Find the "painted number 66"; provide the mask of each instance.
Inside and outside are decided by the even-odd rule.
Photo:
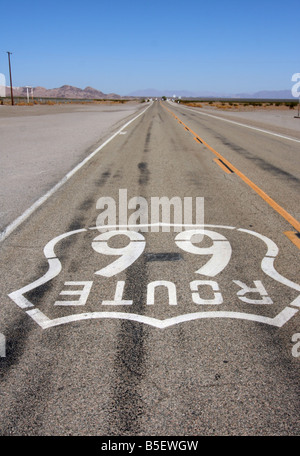
[[[180,233],[176,236],[175,241],[176,245],[182,250],[195,255],[212,255],[206,264],[196,271],[196,273],[211,277],[215,276],[219,273],[226,267],[230,260],[232,251],[230,244],[226,238],[220,234],[209,230],[188,230]],[[107,277],[111,277],[123,271],[136,261],[141,255],[145,249],[146,243],[144,236],[140,233],[133,231],[123,231],[119,230],[106,232],[101,234],[94,239],[92,243],[92,248],[98,253],[111,256],[120,256],[117,260],[105,267],[95,272],[95,274]],[[113,236],[123,235],[128,237],[130,241],[127,246],[119,248],[113,248],[108,245],[108,242]],[[203,235],[208,236],[212,241],[211,247],[200,247],[196,245],[198,235],[202,239]]]

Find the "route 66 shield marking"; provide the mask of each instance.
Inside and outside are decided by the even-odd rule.
[[[146,324],[161,329],[167,328],[183,322],[205,319],[234,319],[258,322],[277,327],[281,327],[298,312],[300,305],[300,285],[282,276],[274,267],[274,262],[279,252],[277,245],[269,238],[256,232],[245,229],[219,225],[186,226],[184,231],[173,233],[175,251],[172,256],[155,255],[150,258],[159,260],[185,257],[185,261],[193,260],[192,264],[199,262],[198,266],[189,272],[191,280],[185,285],[189,292],[190,300],[187,305],[188,310],[182,313],[181,301],[177,298],[180,291],[174,282],[160,276],[148,283],[143,311],[134,312],[135,296],[124,297],[125,284],[124,275],[146,253],[147,241],[144,235],[137,231],[142,225],[121,227],[111,226],[108,231],[94,236],[97,227],[85,228],[64,233],[49,241],[44,248],[44,255],[48,263],[48,271],[35,281],[9,294],[9,297],[44,329],[76,321],[91,319],[124,319]],[[221,275],[226,273],[234,255],[231,243],[227,238],[237,236],[254,239],[266,252],[259,265],[264,278],[273,280],[283,288],[287,287],[293,296],[275,315],[265,314],[265,309],[274,306],[274,300],[268,294],[263,282],[259,280],[246,281],[236,277],[232,278],[230,286],[235,288],[236,302],[232,308],[228,308],[229,304],[223,296],[226,291],[222,290],[218,281]],[[52,302],[33,302],[30,296],[42,286],[58,279],[64,271],[61,259],[55,252],[67,238],[71,240],[81,238],[82,242],[88,241],[87,249],[88,253],[87,262],[94,253],[96,258],[109,259],[113,256],[118,257],[104,266],[101,260],[101,267],[94,268],[88,280],[66,280],[62,286],[63,290],[58,295],[68,295],[77,298],[70,300],[57,299]],[[97,285],[97,278],[104,285],[107,280],[114,288],[114,295],[103,299],[98,304],[105,307],[105,311],[93,310],[81,313],[80,308],[88,305],[91,292]],[[159,289],[164,289],[170,315],[165,318],[158,318],[155,313],[159,308],[156,304],[156,295]],[[114,247],[109,244],[113,241],[118,240],[122,236],[127,238],[127,245]],[[67,311],[65,315],[50,317],[46,315],[58,309]],[[210,242],[202,246],[203,237]],[[118,311],[106,310],[117,307]],[[203,289],[209,290],[205,295]],[[67,289],[71,286],[77,289]],[[237,310],[236,305],[242,307]]]

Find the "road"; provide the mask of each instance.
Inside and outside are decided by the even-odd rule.
[[[299,402],[300,337],[299,302],[299,186],[300,177],[299,134],[276,127],[262,128],[244,119],[249,128],[222,120],[173,103],[155,101],[140,115],[123,129],[52,194],[1,243],[1,308],[0,331],[5,337],[5,356],[1,357],[0,423],[2,435],[194,436],[211,435],[300,435]],[[166,204],[158,217],[158,197]],[[168,202],[175,211],[168,213]]]
[[[123,125],[125,119],[133,117],[143,109],[143,104],[134,102],[129,102],[124,104],[71,104],[20,106],[1,106],[0,117],[1,155],[0,186],[1,194],[0,205],[1,209],[0,230],[11,232],[11,224],[24,213],[24,208],[29,208],[48,192],[70,172],[74,167],[79,165],[92,152]]]

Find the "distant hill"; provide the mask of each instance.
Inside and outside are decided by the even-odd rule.
[[[184,98],[194,98],[198,97],[209,98],[238,98],[271,99],[294,99],[291,93],[291,90],[286,90],[270,91],[266,90],[253,93],[240,93],[236,94],[220,93],[205,91],[201,91],[195,92],[183,90],[165,90],[165,91],[153,89],[145,89],[137,91],[131,93],[130,96],[143,97],[163,97],[161,96],[173,97],[173,95],[180,96]]]
[[[291,99],[295,98],[292,95],[291,90],[285,90],[273,91],[263,90],[265,91],[261,91],[251,94],[238,94],[234,96],[237,98],[248,98],[267,99]]]
[[[118,95],[113,93],[109,94],[105,94],[102,92],[91,87],[87,87],[83,89],[68,85],[64,85],[59,88],[47,89],[43,87],[33,87],[33,93],[34,97],[49,98],[60,98],[83,99],[103,99],[122,98]],[[14,96],[27,96],[27,91],[26,87],[14,87],[13,90]],[[10,97],[10,88],[7,87],[6,91],[6,95]]]
[[[167,90],[159,90],[151,88],[135,91],[124,97],[114,93],[106,94],[98,90],[91,87],[87,87],[83,89],[68,85],[64,85],[58,88],[48,89],[39,86],[33,88],[34,97],[49,98],[92,99],[115,99],[135,97],[159,97],[166,96],[171,98],[174,94],[176,97],[191,98],[203,97],[204,98],[231,98],[276,99],[294,99],[291,93],[291,90],[285,90],[273,91],[265,90],[252,93],[241,93],[235,94],[219,93],[208,91]],[[26,97],[27,93],[26,87],[14,87],[14,96]],[[6,87],[6,96],[10,97],[10,88]]]

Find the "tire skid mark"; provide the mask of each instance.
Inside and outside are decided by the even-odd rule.
[[[144,413],[144,405],[140,390],[140,384],[145,376],[145,342],[146,334],[148,330],[145,326],[132,321],[122,320],[120,324],[120,330],[117,337],[117,352],[115,360],[115,369],[117,382],[114,389],[113,408],[113,415],[115,419],[113,425],[116,426],[120,434],[133,433],[136,435],[139,431],[139,419]],[[138,313],[142,312],[145,305],[145,292],[147,281],[147,275],[145,259],[141,258],[126,271],[126,277],[124,295],[124,299],[128,299],[133,296],[135,307]]]

